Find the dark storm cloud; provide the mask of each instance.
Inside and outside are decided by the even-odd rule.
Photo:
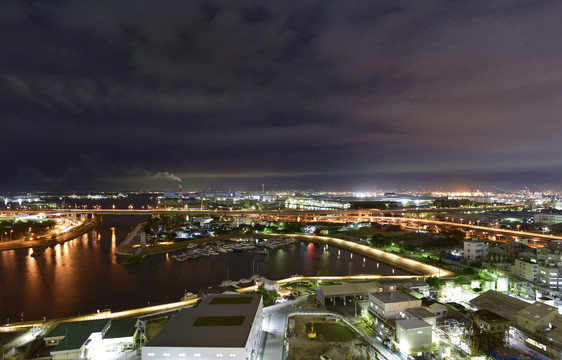
[[[0,184],[4,188],[133,188],[137,186],[168,186],[164,178],[146,175],[169,171],[193,186],[241,186],[234,179],[267,181],[281,188],[293,186],[317,187],[378,182],[463,182],[496,183],[524,173],[550,180],[560,167],[562,83],[562,47],[557,35],[562,32],[562,5],[557,2],[361,1],[350,2],[330,1],[290,2],[260,1],[8,1],[0,3],[0,93],[2,136],[0,150],[7,155]]]

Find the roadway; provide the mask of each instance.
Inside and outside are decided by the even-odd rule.
[[[155,208],[151,207],[143,208],[133,208],[132,206],[126,209],[106,209],[96,208],[90,209],[84,208],[25,210],[0,210],[0,215],[38,214],[49,215],[92,214],[109,215],[142,215],[165,214],[183,214],[198,215],[213,214],[236,215],[260,214],[269,215],[273,214],[286,215],[338,215],[371,216],[385,214],[420,213],[425,212],[439,213],[446,212],[487,211],[515,208],[525,206],[522,204],[513,204],[511,205],[506,205],[483,207],[463,207],[441,208],[426,207],[422,208],[406,208],[390,210],[370,209],[345,209],[323,210],[278,209],[266,210],[238,210],[216,209],[189,209]]]

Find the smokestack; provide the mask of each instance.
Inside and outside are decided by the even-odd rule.
[[[178,202],[181,202],[183,198],[182,189],[182,181],[183,180],[179,179],[179,189],[178,198]]]

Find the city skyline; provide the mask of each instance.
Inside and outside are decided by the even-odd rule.
[[[185,189],[261,189],[261,183],[271,190],[298,189],[367,191],[376,187],[389,189],[466,190],[481,188],[561,190],[562,169],[559,116],[562,93],[561,51],[555,34],[562,32],[562,4],[557,2],[493,1],[474,3],[440,1],[424,2],[358,2],[350,4],[328,1],[276,3],[272,1],[226,2],[84,1],[78,2],[5,2],[0,5],[2,55],[0,59],[0,121],[3,132],[0,150],[5,157],[0,184],[2,191],[23,191],[177,189],[170,174],[181,177]]]

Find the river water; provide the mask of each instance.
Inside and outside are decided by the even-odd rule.
[[[91,313],[99,309],[109,309],[116,311],[179,300],[185,290],[200,294],[210,286],[218,285],[228,277],[232,280],[247,278],[256,273],[270,279],[282,279],[294,274],[309,275],[392,274],[392,267],[334,247],[325,248],[321,245],[304,242],[289,245],[269,251],[269,255],[259,255],[247,253],[234,253],[180,262],[170,259],[166,254],[149,256],[141,265],[121,265],[122,258],[114,254],[115,248],[137,222],[143,219],[135,216],[105,216],[103,225],[88,233],[68,242],[46,250],[44,254],[36,258],[30,256],[32,249],[22,249],[0,252],[0,324],[22,320],[34,320]],[[394,269],[394,275],[407,274],[404,270]]]

